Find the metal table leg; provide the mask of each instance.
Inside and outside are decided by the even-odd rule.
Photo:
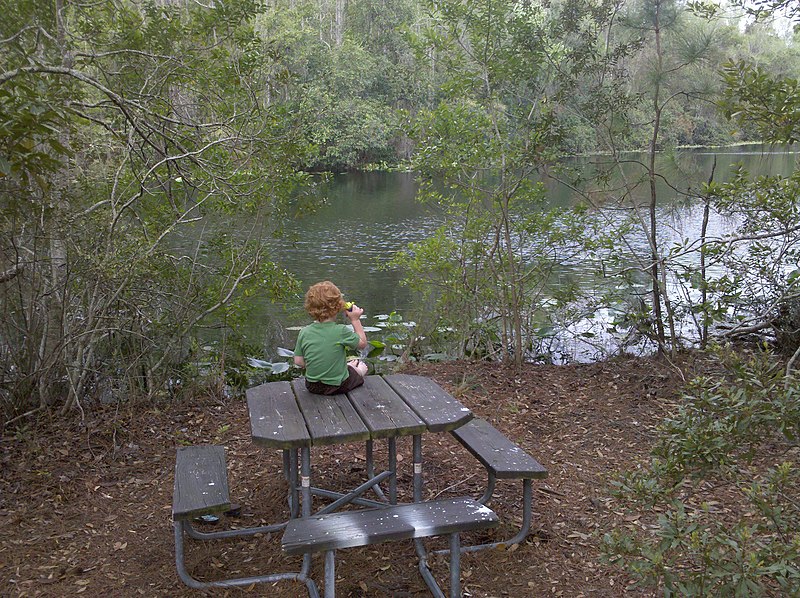
[[[298,453],[297,449],[291,449],[288,451],[288,471],[289,475],[288,479],[289,487],[289,495],[290,517],[294,518],[298,517],[299,513],[298,471]]]
[[[301,483],[302,505],[302,516],[307,517],[311,515],[311,504],[312,498],[310,484],[311,467],[310,460],[310,447],[301,447]]]
[[[389,479],[389,501],[392,505],[397,504],[397,461],[396,438],[392,437],[388,439],[388,466],[391,476]]]
[[[374,468],[373,447],[374,447],[372,439],[366,441],[365,445],[366,453],[366,472],[368,479],[372,479],[375,477]],[[385,502],[387,500],[383,492],[378,483],[375,483],[372,487],[379,499]]]
[[[460,536],[457,532],[450,535],[449,550],[450,558],[450,598],[461,598],[460,587],[460,554],[464,551],[460,546]],[[415,539],[414,542],[416,551],[419,561],[418,568],[423,579],[434,598],[445,598],[445,595],[433,576],[428,565],[428,554],[421,539]]]
[[[422,462],[421,435],[414,435],[413,438],[413,498],[414,502],[421,502],[422,500],[423,489]]]

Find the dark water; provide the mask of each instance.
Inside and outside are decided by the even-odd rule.
[[[293,222],[287,228],[287,237],[297,238],[273,244],[272,258],[297,275],[305,286],[327,278],[336,283],[348,298],[355,301],[373,314],[408,310],[411,299],[407,291],[400,286],[401,272],[387,267],[387,263],[395,253],[411,242],[426,238],[442,221],[436,210],[415,201],[416,185],[411,173],[352,173],[338,176],[321,187],[319,192],[325,203],[316,213]]]
[[[337,175],[319,187],[319,197],[324,203],[315,213],[289,224],[286,235],[293,239],[272,243],[272,258],[297,276],[305,286],[324,279],[335,281],[349,299],[363,306],[370,317],[395,311],[401,314],[411,313],[413,297],[399,284],[403,272],[388,266],[389,260],[409,243],[428,237],[443,220],[436,208],[420,204],[415,198],[417,187],[412,173],[373,172]],[[753,174],[790,174],[796,167],[796,150],[763,146],[744,146],[717,150],[701,149],[684,151],[678,156],[665,156],[660,168],[691,193],[707,180],[716,158],[715,181],[728,180],[732,164],[740,162]],[[267,305],[253,323],[248,335],[256,343],[262,343],[268,358],[278,346],[293,346],[295,333],[285,328],[307,322],[299,296],[296,302],[282,306]],[[691,237],[699,229],[701,212],[697,205],[676,196],[681,208],[671,211],[666,232],[676,238]],[[577,201],[575,194],[565,186],[550,181],[546,183],[549,201],[554,205],[568,205]],[[580,169],[589,167],[589,159],[574,158],[571,165]],[[714,221],[711,232],[722,234],[729,223]],[[582,275],[577,264],[569,275],[571,280]],[[632,153],[631,160],[644,157]]]

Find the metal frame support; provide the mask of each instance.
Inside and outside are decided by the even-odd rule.
[[[184,531],[187,531],[187,521],[173,521],[175,544],[175,556],[176,568],[180,579],[188,586],[195,589],[203,589],[215,587],[232,587],[247,586],[257,583],[272,583],[282,581],[298,581],[305,584],[310,598],[320,598],[315,582],[308,576],[311,566],[310,554],[305,556],[300,572],[294,573],[281,573],[247,577],[233,578],[204,582],[193,578],[186,570],[184,556]]]
[[[387,503],[375,500],[367,499],[355,496],[348,501],[354,504],[371,508],[383,508],[387,506]],[[316,487],[311,487],[311,494],[314,496],[318,496],[326,499],[337,500],[343,497],[341,493]]]
[[[324,577],[324,598],[335,598],[335,550],[330,550],[325,552]]]
[[[461,598],[460,583],[461,570],[460,561],[461,550],[459,533],[455,532],[449,535],[450,571],[450,598]],[[427,563],[428,555],[421,539],[414,539],[415,547],[419,560],[419,570],[427,586],[435,598],[445,598],[445,595],[433,576]],[[324,598],[335,598],[335,550],[329,550],[325,552],[324,575]],[[309,552],[306,557],[310,556]]]
[[[301,483],[302,507],[302,516],[307,517],[311,515],[311,503],[312,497],[310,483],[311,466],[310,461],[310,447],[301,447],[301,474],[300,479]]]
[[[367,478],[371,480],[375,477],[373,452],[374,444],[372,439],[370,439],[365,442],[366,464],[366,472]],[[377,482],[370,486],[381,501],[386,502],[387,500],[382,490]]]
[[[458,532],[450,535],[450,553],[451,557],[450,564],[450,594],[451,598],[461,598],[460,585],[460,541]]]
[[[388,469],[376,475],[374,471],[373,444],[372,440],[366,441],[366,467],[368,480],[346,494],[331,491],[311,486],[311,449],[305,447],[301,449],[301,459],[300,488],[303,518],[311,515],[311,496],[318,496],[335,500],[320,510],[317,514],[329,513],[346,504],[352,503],[370,507],[384,507],[388,504],[397,504],[397,455],[395,438],[388,438]],[[369,500],[361,496],[370,489],[375,491],[380,501]],[[388,498],[383,492],[379,484],[388,479]],[[296,485],[295,493],[290,495],[290,505],[293,505],[291,496],[296,496]],[[293,509],[292,518],[296,517],[297,513]],[[290,471],[295,471],[297,467],[290,467]]]
[[[333,512],[341,506],[353,502],[362,494],[385,479],[393,475],[391,471],[386,471],[362,484],[348,493],[343,495],[333,494],[340,497],[336,500],[320,510],[317,514],[323,514]],[[322,494],[319,490],[315,488],[310,490],[312,494]],[[386,507],[385,503],[376,503],[380,506]]]
[[[437,551],[438,552],[450,553],[450,598],[461,598],[460,583],[461,567],[460,560],[460,556],[463,551],[460,545],[460,537],[458,532],[450,534],[449,550]],[[436,598],[447,598],[433,576],[428,565],[428,554],[421,539],[414,539],[415,547],[418,558],[418,567],[421,575],[432,595]]]
[[[290,518],[298,518],[300,508],[298,486],[298,453],[297,449],[291,449],[283,452],[286,456],[288,453],[287,461],[289,469],[289,474],[287,479],[289,486],[289,496]]]
[[[211,532],[203,532],[199,531],[188,521],[184,521],[184,530],[189,537],[198,540],[208,540],[229,538],[247,536],[262,533],[271,533],[283,530],[287,524],[286,522],[271,525],[228,530]]]
[[[422,502],[423,485],[421,435],[413,435],[413,498],[414,502]]]
[[[483,550],[509,546],[516,544],[520,544],[529,534],[532,517],[532,480],[526,477],[523,481],[523,518],[520,530],[514,537],[504,541],[465,546],[460,547],[460,553],[475,552]],[[489,491],[478,501],[485,504],[491,496],[494,485],[494,476],[489,472]],[[446,550],[436,550],[433,554],[443,554],[447,552]]]
[[[397,504],[397,477],[396,473],[397,469],[397,461],[396,438],[390,437],[388,440],[388,471],[392,474],[389,480],[389,486],[388,490],[389,494],[389,503],[393,505]]]

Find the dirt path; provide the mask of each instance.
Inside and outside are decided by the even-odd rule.
[[[293,583],[199,592],[185,588],[176,575],[170,511],[175,447],[182,444],[217,443],[226,445],[232,498],[244,506],[236,524],[249,525],[286,518],[280,452],[264,450],[251,444],[245,403],[240,399],[223,403],[208,401],[117,411],[108,409],[90,414],[85,425],[44,422],[3,437],[0,485],[0,596],[139,596],[256,595],[292,598],[303,594],[303,587]],[[613,525],[636,525],[636,515],[615,512],[606,488],[610,474],[647,454],[657,426],[683,382],[676,370],[650,360],[621,359],[599,364],[566,366],[527,366],[519,372],[493,364],[455,363],[418,365],[405,371],[430,376],[528,451],[549,470],[549,479],[534,483],[534,531],[523,544],[507,550],[484,552],[462,558],[463,592],[472,597],[589,596],[650,595],[632,587],[625,576],[601,563],[598,532]],[[337,553],[337,587],[340,596],[428,596],[416,569],[411,543],[394,543]],[[293,570],[300,561],[281,556],[278,535],[207,543],[187,542],[188,570],[199,579]],[[484,470],[449,435],[441,434],[426,444],[426,497],[482,494]],[[353,486],[365,476],[363,445],[349,445],[318,454],[320,481],[333,487]],[[519,526],[521,484],[499,481],[492,505],[504,523],[483,540],[511,537]],[[398,443],[400,492],[410,492],[411,441]],[[447,562],[434,560],[434,574],[446,585]],[[316,558],[314,577],[322,582],[321,558]]]

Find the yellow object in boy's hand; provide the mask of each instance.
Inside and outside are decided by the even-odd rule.
[[[345,301],[344,306],[347,311],[351,311],[352,309],[355,304],[354,302],[346,302]]]

